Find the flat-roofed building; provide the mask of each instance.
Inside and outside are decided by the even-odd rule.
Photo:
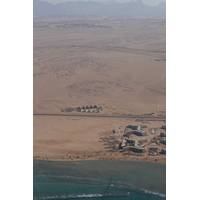
[[[147,139],[145,138],[141,138],[137,139],[126,139],[127,143],[130,143],[134,145],[132,146],[138,146],[147,142]]]
[[[166,154],[166,149],[162,149],[161,154]]]
[[[143,153],[147,151],[142,147],[138,146],[128,146],[124,147],[121,151],[132,151],[138,153]]]
[[[147,136],[147,135],[146,131],[138,130],[130,130],[132,131],[128,131],[123,135],[127,135],[134,134],[138,136]]]
[[[142,124],[138,125],[131,125],[131,124],[125,127],[133,130],[142,130],[143,125]]]
[[[166,129],[166,125],[162,125],[161,129],[167,130]]]
[[[166,137],[166,132],[161,132],[160,135],[160,137]]]
[[[166,144],[166,139],[163,139],[159,141],[161,142],[159,143]]]

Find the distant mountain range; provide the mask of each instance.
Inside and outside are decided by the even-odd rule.
[[[113,2],[104,3],[102,2],[91,2],[93,1],[87,2],[68,2],[56,4],[52,4],[44,1],[37,0],[33,0],[33,17],[57,16],[80,17],[104,17],[102,16],[109,17],[162,17],[166,18],[166,3],[162,2],[157,6],[153,7],[145,4],[140,0],[139,0],[132,2],[121,3]]]

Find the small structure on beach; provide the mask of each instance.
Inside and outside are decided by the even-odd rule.
[[[166,149],[162,149],[160,153],[162,154],[166,154]]]
[[[163,129],[166,130],[166,125],[161,125],[163,126],[159,129]]]
[[[156,134],[156,129],[154,128],[152,129],[151,130],[151,134]]]
[[[148,145],[151,146],[158,146],[157,142],[152,142]]]
[[[158,154],[158,148],[149,148],[148,151],[148,155],[153,156],[157,156]]]
[[[166,132],[161,132],[160,135],[160,137],[166,137]]]
[[[137,125],[133,125],[129,124],[131,125],[126,126],[126,129],[138,130],[142,130],[143,124]]]
[[[147,136],[147,135],[146,131],[138,130],[130,130],[132,131],[128,131],[123,135],[129,136],[130,134],[134,134],[138,136]]]
[[[122,141],[121,146],[122,148],[127,146],[127,138],[125,136]]]
[[[137,152],[138,153],[143,153],[147,151],[142,147],[138,146],[127,146],[125,147],[124,148],[120,150],[120,152],[129,151]]]
[[[145,138],[140,138],[138,139],[125,139],[127,142],[127,144],[131,144],[132,147],[132,145],[135,146],[139,146],[145,143],[147,143],[147,139]]]
[[[162,139],[161,138],[160,143],[165,144],[166,144],[166,139],[164,139],[166,138]]]

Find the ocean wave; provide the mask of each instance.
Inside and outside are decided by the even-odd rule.
[[[66,195],[56,196],[58,195],[52,196],[46,196],[38,197],[34,197],[34,200],[60,200],[75,199],[79,199],[94,198],[101,198],[116,197],[129,197],[130,195],[129,191],[128,193],[122,194],[115,194],[117,195],[113,194],[88,194],[72,195]]]
[[[150,191],[146,189],[140,189],[143,191],[148,194],[156,195],[164,198],[165,196],[166,198],[166,194],[163,194],[158,192]]]
[[[94,197],[98,198],[99,196],[99,198],[103,196],[100,194],[82,194],[80,195],[67,195],[57,196],[59,195],[51,196],[35,197],[34,200],[55,200],[59,199],[59,200],[63,199],[62,200],[66,199],[70,199],[85,198],[96,198]]]
[[[102,181],[107,181],[107,179],[94,178],[90,177],[82,177],[78,176],[66,175],[58,175],[44,174],[38,174],[35,176],[37,176],[41,177],[39,176],[45,177],[56,178],[60,179],[58,178],[67,179],[81,180],[92,181],[99,181],[104,182]]]
[[[67,197],[72,198],[91,198],[98,197],[96,198],[100,197],[104,197],[103,196],[102,194],[82,194],[80,195],[70,195]]]

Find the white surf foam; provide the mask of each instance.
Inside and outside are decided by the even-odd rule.
[[[68,198],[88,198],[97,197],[101,197],[104,195],[100,194],[83,194],[79,195],[69,195]]]
[[[46,200],[61,199],[74,199],[81,198],[79,199],[90,198],[96,198],[111,197],[126,197],[130,196],[130,193],[129,192],[125,194],[111,194],[111,193],[104,195],[106,194],[88,194],[72,195],[62,195],[58,196],[58,195],[53,196],[37,197],[33,199],[35,200]]]
[[[91,198],[96,197],[96,198],[100,197],[99,198],[103,196],[102,194],[82,194],[78,195],[63,195],[59,196],[57,195],[53,196],[49,196],[41,197],[34,198],[34,200],[48,200],[53,199],[51,200],[56,199],[69,199],[84,198]]]
[[[166,198],[166,194],[164,194],[157,192],[152,191],[145,189],[140,189],[143,191],[148,194],[156,195],[164,198],[165,196]]]

